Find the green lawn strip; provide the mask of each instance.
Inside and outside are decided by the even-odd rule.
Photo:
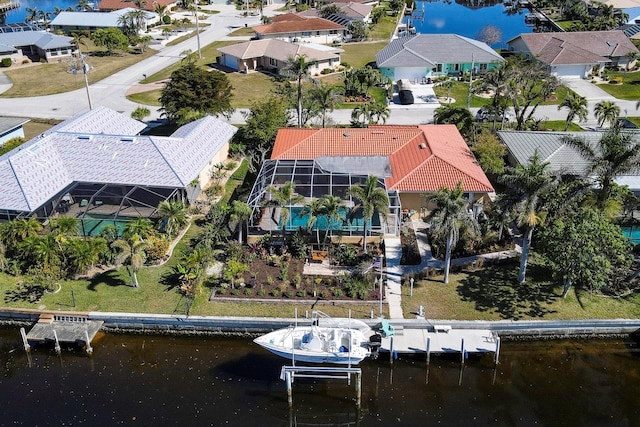
[[[627,119],[635,124],[640,128],[640,117],[627,117]]]
[[[438,97],[447,97],[450,92],[450,95],[455,101],[452,105],[456,107],[466,107],[469,87],[469,82],[459,81],[455,81],[450,90],[441,84],[434,86],[434,91]],[[556,90],[554,97],[540,104],[541,105],[559,105],[566,97],[570,89],[562,86]],[[473,94],[471,98],[471,107],[476,108],[491,104],[492,100],[490,97],[481,97]],[[480,82],[478,81],[474,82],[474,86]]]
[[[173,46],[196,36],[196,31],[190,31],[190,32],[166,43],[166,46]],[[200,27],[199,31],[200,33],[204,32],[206,28],[204,28],[208,26],[211,24],[202,24],[202,23],[198,26]]]
[[[220,54],[217,49],[221,47],[239,43],[235,41],[217,41],[201,48],[202,59],[198,60],[197,63],[204,66],[208,64],[215,63],[216,57]],[[170,78],[171,73],[180,67],[182,63],[179,61],[158,72],[147,77],[142,83],[152,83]]]
[[[25,139],[29,140],[41,134],[55,125],[60,123],[60,120],[31,118],[29,122],[25,123],[23,126],[23,130],[25,135]]]
[[[562,120],[550,120],[542,123],[540,130],[557,131],[564,131],[566,121]],[[573,122],[569,125],[568,131],[574,132],[585,131],[577,124]]]
[[[155,106],[160,106],[159,98],[161,94],[162,89],[153,89],[155,90],[145,92],[135,93],[136,94],[127,95],[127,99],[133,102],[144,105]]]
[[[384,40],[386,45],[390,39],[395,30],[397,26],[397,21],[402,17],[398,16],[388,16],[384,15],[380,20],[369,32],[368,36],[368,40],[374,41],[375,40]]]
[[[201,294],[197,296],[192,306],[190,315],[217,316],[240,316],[263,317],[294,317],[296,307],[298,310],[298,317],[304,317],[307,310],[310,314],[313,309],[320,310],[333,317],[349,317],[349,309],[351,309],[351,318],[370,318],[370,314],[373,309],[375,315],[379,315],[379,305],[374,303],[370,304],[356,304],[340,303],[334,305],[330,303],[324,304],[285,302],[261,303],[263,302],[233,302],[229,301],[219,302],[209,302],[210,290],[206,289]],[[388,307],[385,303],[383,306],[383,313],[388,319]]]
[[[251,186],[254,182],[245,182],[248,175],[249,169],[249,164],[247,160],[243,158],[242,162],[238,168],[229,178],[225,184],[225,193],[219,202],[224,205],[229,204],[232,200],[236,200],[239,198],[234,196],[237,188],[247,185]]]
[[[233,37],[242,37],[251,36],[251,37],[255,35],[255,31],[250,27],[244,27],[236,30],[228,34],[228,36]]]
[[[576,292],[572,289],[566,299],[561,298],[561,288],[557,282],[550,280],[551,272],[543,265],[531,259],[527,272],[527,282],[522,285],[517,285],[518,260],[516,259],[505,264],[485,267],[477,271],[467,271],[451,274],[449,284],[442,283],[442,276],[437,276],[417,281],[414,286],[413,297],[409,297],[409,289],[405,285],[402,289],[402,306],[405,313],[417,311],[420,304],[424,307],[428,318],[435,319],[475,320],[528,319],[556,319],[637,318],[640,313],[640,296],[635,295],[629,298],[610,298],[592,295],[584,291]]]
[[[623,80],[622,84],[612,84],[608,83],[598,84],[597,86],[611,95],[619,99],[636,101],[640,99],[640,71],[632,72],[621,72],[607,71],[610,80],[621,76]]]
[[[67,92],[85,87],[83,73],[79,70],[75,75],[70,72],[70,64],[61,59],[61,62],[54,62],[24,67],[16,66],[3,71],[11,80],[13,84],[11,88],[0,96],[7,98],[42,96]],[[83,52],[88,54],[87,62],[92,68],[87,77],[90,84],[95,83],[155,54],[155,50],[147,49],[141,54],[118,53],[108,56],[104,54],[105,50],[91,46],[83,47]],[[80,103],[86,100],[79,100]]]
[[[347,63],[352,67],[359,68],[363,67],[370,62],[375,61],[375,54],[389,43],[385,41],[386,42],[368,43],[367,42],[361,43],[350,43],[342,45],[341,47],[344,51],[341,56],[342,63]]]

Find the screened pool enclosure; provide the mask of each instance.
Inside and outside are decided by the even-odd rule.
[[[320,157],[315,160],[269,160],[263,164],[247,202],[252,209],[252,215],[249,221],[249,234],[256,235],[282,230],[280,207],[266,207],[265,203],[271,198],[269,187],[279,188],[288,182],[295,183],[295,193],[304,197],[304,201],[287,207],[290,212],[284,226],[289,231],[307,228],[309,215],[301,215],[304,205],[325,195],[333,195],[343,200],[342,219],[329,222],[325,217],[319,216],[313,225],[312,230],[331,231],[333,236],[362,236],[364,222],[361,211],[352,212],[358,201],[351,198],[347,192],[350,187],[364,185],[369,175],[378,176],[378,186],[386,190],[389,200],[387,212],[376,211],[367,225],[370,234],[399,235],[401,205],[397,191],[387,191],[384,177],[390,176],[390,167],[387,157]]]

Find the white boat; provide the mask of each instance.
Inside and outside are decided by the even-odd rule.
[[[368,337],[362,331],[345,327],[324,327],[312,325],[310,326],[293,326],[271,332],[256,338],[254,342],[269,351],[279,356],[301,362],[316,363],[328,363],[348,365],[356,365],[371,354]]]

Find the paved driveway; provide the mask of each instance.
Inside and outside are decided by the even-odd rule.
[[[616,102],[616,98],[615,98],[588,80],[578,79],[566,79],[562,81],[566,86],[581,96],[585,97],[589,102],[610,101]]]

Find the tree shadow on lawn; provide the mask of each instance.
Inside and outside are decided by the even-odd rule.
[[[36,284],[18,283],[14,289],[7,290],[5,294],[5,303],[11,303],[25,301],[23,302],[35,303],[39,302],[44,294],[46,289],[42,285]]]
[[[106,285],[111,287],[124,286],[130,287],[131,285],[122,279],[120,273],[116,270],[108,270],[93,277],[89,279],[89,285],[87,286],[88,290],[93,291],[97,291],[96,288],[100,285]]]
[[[529,265],[527,269],[528,282],[519,286],[517,279],[519,265],[516,261],[506,264],[485,268],[481,270],[468,273],[468,277],[460,281],[457,291],[464,301],[474,301],[476,310],[484,312],[495,311],[504,319],[520,320],[526,317],[543,318],[546,314],[555,313],[550,307],[561,296],[555,290],[555,286],[547,280],[549,274],[547,270],[535,265]]]

